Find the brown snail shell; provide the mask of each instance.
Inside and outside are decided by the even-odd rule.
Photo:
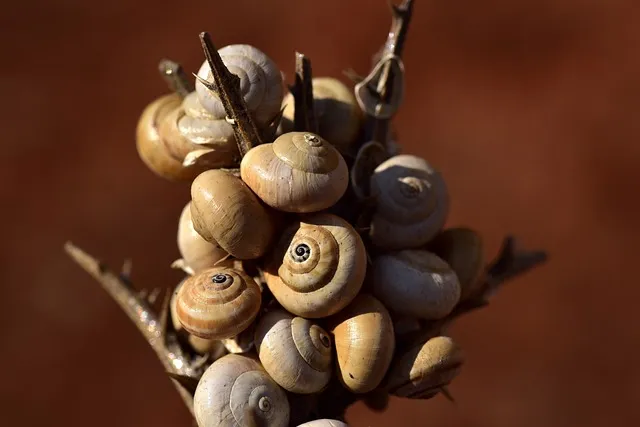
[[[352,226],[340,217],[330,214],[314,214],[295,222],[285,230],[281,239],[271,253],[264,274],[267,285],[278,302],[287,310],[295,315],[307,318],[317,318],[326,317],[336,313],[349,304],[361,289],[366,271],[366,251],[361,238]]]
[[[265,314],[260,320],[256,328],[255,343],[259,358],[264,368],[279,385],[290,392],[302,394],[316,393],[325,388],[331,378],[332,368],[332,345],[330,336],[322,328],[308,320],[300,317],[295,317],[283,310],[273,310]]]
[[[199,175],[193,182],[191,188],[191,212],[194,229],[199,234],[208,242],[215,242],[227,252],[238,259],[254,259],[263,256],[269,247],[274,236],[274,222],[270,214],[242,180],[225,171],[219,170],[208,170]]]
[[[405,250],[398,252],[381,255],[375,258],[373,265],[372,279],[373,293],[381,301],[392,311],[404,315],[429,320],[442,318],[449,314],[460,300],[460,287],[456,274],[447,263],[434,254],[423,250]]]
[[[350,427],[345,423],[337,420],[327,419],[318,419],[301,424],[296,427]]]
[[[442,388],[447,386],[459,373],[463,362],[463,356],[458,346],[450,337],[439,336],[430,339],[425,342],[410,349],[395,359],[393,365],[385,382],[385,387],[392,395],[420,399],[427,399],[438,393]]]
[[[228,256],[228,253],[217,244],[211,243],[207,241],[195,231],[191,217],[191,202],[188,202],[183,209],[180,216],[178,229],[177,240],[178,248],[184,262],[184,266],[190,270],[192,274],[216,266],[218,262]]]
[[[199,381],[194,396],[193,404],[195,417],[199,427],[243,427],[255,423],[260,426],[271,427],[288,427],[290,412],[289,402],[285,393],[269,376],[257,361],[246,356],[234,354],[229,354],[215,361],[204,373]]]
[[[185,329],[193,335],[206,339],[223,339],[235,337],[249,327],[259,312],[262,300],[261,292],[257,284],[247,275],[242,271],[226,267],[218,267],[208,269],[186,279],[176,295],[176,317]]]
[[[370,186],[371,194],[377,201],[376,211],[371,223],[370,238],[375,246],[387,251],[422,247],[430,241],[443,227],[447,218],[449,207],[449,195],[443,177],[423,159],[412,155],[398,155],[388,159],[378,166],[371,178]]]
[[[358,295],[352,303],[329,321],[334,325],[332,329],[336,351],[337,363],[337,373],[341,383],[350,391],[354,393],[367,393],[378,387],[388,370],[395,350],[395,338],[392,319],[384,305],[371,295],[362,293]]]
[[[359,135],[363,117],[362,111],[358,105],[352,90],[339,80],[331,77],[317,77],[312,79],[314,106],[314,111],[318,126],[318,134],[334,146],[342,153],[349,153],[350,147]],[[284,132],[292,132],[295,109],[295,101],[292,93],[288,93],[283,100],[283,124],[282,128]]]
[[[165,140],[168,136],[159,130],[169,114],[179,109],[183,99],[177,94],[170,94],[158,98],[147,106],[142,113],[136,128],[136,146],[138,154],[145,165],[155,174],[170,181],[190,181],[207,168],[201,165],[184,166],[181,161],[173,157],[166,147]]]
[[[184,329],[182,325],[178,320],[176,309],[176,300],[177,294],[184,281],[177,286],[172,295],[170,302],[170,311],[173,327],[177,334],[183,334],[187,335],[187,342],[195,352],[202,355],[209,354],[212,360],[216,360],[226,354],[226,350],[225,347],[221,341],[212,339],[204,339],[187,333]]]
[[[455,272],[461,287],[461,301],[475,293],[478,287],[481,283],[481,278],[483,275],[485,263],[482,238],[479,233],[471,229],[462,227],[445,229],[431,241],[428,248],[449,264]]]
[[[242,179],[253,191],[261,199],[268,205],[280,211],[303,213],[316,212],[331,207],[343,196],[347,189],[349,181],[349,172],[342,155],[326,141],[319,136],[308,132],[290,132],[279,136],[272,144],[262,144],[251,149],[241,161],[240,170]]]

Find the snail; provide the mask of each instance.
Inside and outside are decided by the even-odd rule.
[[[266,283],[276,299],[286,310],[298,316],[308,318],[317,318],[326,317],[336,313],[350,303],[361,289],[366,271],[366,251],[361,238],[351,225],[343,219],[331,214],[322,213],[307,216],[289,226],[270,254],[264,273]]]
[[[423,159],[412,155],[398,155],[388,159],[378,166],[371,177],[370,186],[371,194],[377,201],[376,212],[371,222],[370,237],[372,242],[376,247],[388,251],[421,247],[431,240],[444,226],[449,211],[449,199],[447,187],[441,175],[436,171]]]
[[[259,358],[264,368],[279,385],[290,392],[302,394],[316,393],[325,388],[331,378],[332,368],[332,347],[330,335],[320,327],[308,320],[300,317],[295,317],[283,310],[273,310],[264,315],[257,324],[255,336],[255,344]]]
[[[290,410],[286,394],[269,376],[258,362],[252,358],[246,356],[234,354],[228,354],[217,360],[207,368],[199,381],[195,391],[193,405],[195,418],[199,427],[243,427],[255,423],[260,426],[271,427],[287,427],[289,422]]]
[[[328,419],[320,419],[311,421],[298,425],[298,427],[349,427],[346,423],[336,420]]]
[[[217,267],[208,269],[186,279],[178,291],[176,298],[176,317],[185,329],[191,334],[206,339],[223,339],[235,337],[249,327],[258,314],[262,300],[260,289],[254,281],[242,271],[226,267]]]
[[[341,383],[351,392],[360,394],[372,391],[380,384],[388,370],[395,350],[395,338],[392,319],[384,305],[379,300],[368,294],[361,292],[349,306],[330,319],[336,351],[338,377]]]
[[[339,80],[331,77],[318,77],[312,79],[314,106],[314,111],[318,125],[318,134],[329,142],[342,153],[349,153],[351,144],[355,141],[360,132],[363,116],[362,111],[358,105],[352,90]],[[293,94],[288,92],[283,101],[283,114],[282,131],[289,132],[294,130],[293,126],[295,102]]]
[[[200,173],[206,170],[206,166],[196,165],[184,166],[182,161],[172,156],[168,149],[165,141],[168,136],[164,129],[167,117],[179,109],[183,98],[177,94],[170,94],[158,98],[147,106],[142,113],[137,125],[136,134],[136,146],[138,154],[145,165],[155,174],[170,181],[191,181]]]
[[[214,267],[229,254],[218,245],[207,241],[195,231],[191,217],[191,202],[187,202],[180,215],[177,238],[177,243],[179,251],[182,257],[182,268],[191,274],[198,272],[205,269]]]
[[[315,212],[328,208],[335,204],[347,190],[349,179],[348,168],[341,154],[320,136],[307,132],[290,132],[280,136],[272,143],[259,145],[251,149],[242,159],[240,167],[241,178],[251,189],[254,193],[268,205],[278,210],[286,212],[308,213]]]
[[[223,62],[230,72],[240,78],[240,90],[249,111],[253,116],[258,126],[263,127],[271,122],[280,111],[284,92],[284,82],[281,72],[273,61],[263,52],[252,46],[244,44],[236,44],[223,47],[218,52]],[[222,102],[215,92],[210,91],[198,78],[195,86],[199,102],[208,113],[215,118],[225,118],[226,114]],[[197,74],[199,78],[210,82],[214,81],[208,61],[204,61]]]
[[[463,361],[463,357],[459,348],[451,338],[443,336],[438,336],[429,339],[425,342],[410,349],[395,359],[384,386],[391,394],[402,397],[425,399],[432,397],[445,387],[459,374]]]
[[[481,284],[481,280],[484,270],[484,263],[483,244],[481,236],[475,231],[468,228],[461,227],[459,228],[451,228],[443,231],[430,242],[428,248],[448,263],[455,272],[460,284],[461,290],[461,295],[460,299],[463,300],[475,293],[479,284]]]
[[[194,230],[210,243],[217,244],[229,254],[239,259],[254,259],[263,256],[269,247],[274,236],[274,224],[272,216],[242,180],[227,172],[219,169],[205,171],[194,179],[191,188],[191,212]]]
[[[176,288],[173,293],[170,302],[170,311],[173,327],[177,334],[185,334],[187,342],[195,352],[202,355],[209,354],[212,360],[216,360],[221,357],[226,353],[226,349],[222,342],[218,340],[200,338],[200,337],[194,335],[188,334],[179,321],[176,310],[177,293],[184,282],[183,280]]]
[[[402,315],[428,320],[440,319],[450,313],[458,302],[460,297],[460,286],[456,275],[449,265],[436,255],[424,250],[406,250],[398,252],[381,255],[374,259],[372,276],[372,284],[373,294],[392,311]]]

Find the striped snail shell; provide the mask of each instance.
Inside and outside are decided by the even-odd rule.
[[[260,50],[252,46],[244,44],[235,44],[221,48],[218,52],[223,62],[232,74],[234,74],[240,78],[240,90],[248,109],[253,115],[259,126],[267,125],[279,112],[284,94],[284,82],[280,71],[273,60]],[[224,118],[226,113],[219,97],[198,80],[195,84],[199,102],[210,115],[216,118]],[[209,63],[205,60],[197,74],[201,78],[210,82],[214,81]]]
[[[240,270],[226,267],[218,267],[208,269],[186,279],[176,295],[176,317],[185,329],[193,335],[206,339],[222,339],[234,337],[244,330],[251,324],[258,314],[262,299],[260,289],[253,279]]]
[[[328,321],[333,325],[332,329],[336,351],[338,376],[341,383],[350,391],[354,393],[366,393],[372,391],[380,384],[388,370],[392,360],[395,349],[395,338],[392,319],[384,305],[370,294],[360,293],[352,303]]]
[[[447,263],[434,254],[423,250],[405,250],[398,252],[381,255],[375,258],[373,265],[372,282],[373,294],[392,311],[402,315],[416,317],[421,319],[432,320],[439,319],[449,314],[460,300],[460,287],[456,274]]]
[[[376,168],[370,182],[371,195],[376,199],[376,210],[371,223],[370,236],[373,244],[383,250],[397,250],[421,247],[430,241],[444,226],[449,211],[449,197],[447,188],[442,176],[423,159],[412,155],[398,155],[388,159]]]
[[[320,136],[307,132],[291,132],[279,136],[273,143],[260,145],[253,148],[242,159],[240,167],[241,177],[259,198],[273,208],[281,211],[303,213],[316,212],[333,206],[346,192],[349,182],[349,174],[347,166],[341,154]]]
[[[272,378],[283,388],[294,393],[307,394],[319,392],[327,385],[331,377],[332,369],[332,345],[330,336],[322,328],[308,320],[300,317],[295,317],[283,310],[273,310],[263,316],[256,327],[255,344],[262,365]]]
[[[242,427],[255,424],[266,427],[287,427],[289,422],[290,410],[288,399],[284,391],[273,381],[256,360],[246,356],[234,354],[229,354],[215,361],[204,373],[199,381],[194,396],[193,404],[195,417],[199,427]]]
[[[286,229],[277,245],[271,253],[264,274],[267,285],[278,302],[287,310],[295,315],[307,318],[317,318],[326,317],[336,313],[349,304],[362,288],[366,270],[366,250],[360,237],[353,227],[345,220],[332,214],[314,214],[295,222]]]

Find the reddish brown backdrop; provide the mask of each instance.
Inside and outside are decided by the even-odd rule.
[[[526,427],[638,425],[640,419],[637,253],[640,176],[640,15],[632,0],[492,0],[458,1],[418,0],[406,50],[407,95],[396,121],[405,152],[423,155],[444,172],[454,200],[449,225],[472,225],[485,235],[487,255],[495,255],[502,235],[513,231],[527,247],[545,247],[551,254],[550,264],[511,283],[486,310],[464,319],[452,330],[467,354],[467,366],[451,388],[459,403],[454,406],[441,397],[425,402],[394,401],[387,414],[373,416],[359,405],[349,412],[353,427],[392,425]],[[348,66],[365,73],[389,26],[386,1],[308,1],[92,2],[71,0],[3,3],[0,19],[2,128],[1,177],[3,209],[1,344],[0,419],[6,426],[189,426],[189,417],[151,350],[117,307],[91,279],[63,255],[62,244],[68,238],[115,266],[131,256],[136,284],[169,286],[180,277],[168,265],[178,255],[174,240],[177,218],[188,197],[188,186],[171,184],[153,176],[137,158],[133,128],[144,105],[167,90],[155,71],[158,60],[166,56],[182,62],[188,70],[196,70],[203,58],[197,38],[199,31],[209,30],[218,46],[240,42],[258,45],[290,74],[296,49],[305,52],[313,61],[315,75],[338,75]]]

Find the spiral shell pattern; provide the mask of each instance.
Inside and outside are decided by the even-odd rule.
[[[193,335],[207,339],[221,339],[230,338],[238,334],[248,327],[257,315],[261,304],[261,293],[258,285],[250,277],[240,270],[224,267],[218,267],[205,270],[185,280],[178,292],[176,302],[176,314],[180,322],[187,331]]]
[[[366,270],[366,251],[361,238],[349,223],[341,218],[331,214],[315,214],[293,224],[286,231],[273,252],[265,273],[266,284],[280,304],[290,312],[298,316],[309,318],[319,318],[329,316],[337,312],[350,303],[362,287]]]
[[[258,124],[263,125],[271,121],[279,111],[284,94],[284,84],[282,75],[276,64],[264,53],[255,47],[244,44],[236,44],[221,48],[218,52],[223,62],[232,74],[234,74],[240,78],[240,91],[249,110],[253,115]],[[199,81],[196,81],[196,91],[201,104],[214,118],[224,118],[226,113],[219,97]],[[199,77],[210,82],[214,81],[208,61],[204,61],[198,72]]]

